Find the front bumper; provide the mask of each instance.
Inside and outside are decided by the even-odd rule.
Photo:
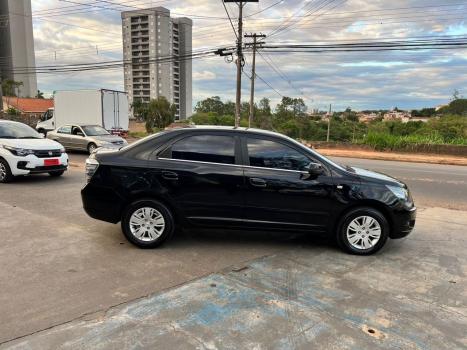
[[[30,155],[23,157],[18,156],[14,156],[8,159],[11,170],[13,175],[16,176],[44,173],[63,171],[67,170],[68,164],[68,155],[65,153],[59,157],[47,158],[39,158],[34,155]],[[44,161],[50,159],[59,159],[59,165],[47,166],[44,165]]]
[[[395,212],[393,216],[393,225],[391,232],[389,236],[390,238],[395,239],[406,237],[407,235],[411,233],[415,225],[416,219],[416,214],[417,210],[415,206],[410,209],[403,210]]]

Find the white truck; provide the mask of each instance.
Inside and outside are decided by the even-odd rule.
[[[54,107],[45,112],[36,126],[36,130],[45,135],[47,132],[68,124],[87,125],[97,125],[101,126],[113,134],[123,134],[128,131],[129,119],[129,106],[128,97],[125,92],[103,89],[91,90],[57,91],[54,94]]]

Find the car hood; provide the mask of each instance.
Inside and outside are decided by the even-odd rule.
[[[7,146],[26,149],[41,150],[45,150],[60,149],[64,147],[61,144],[55,141],[48,139],[0,139],[0,143]]]
[[[107,142],[124,141],[125,141],[124,139],[116,135],[103,135],[101,136],[89,136],[92,138],[99,141]]]
[[[352,167],[352,170],[353,168],[355,174],[359,176],[362,180],[375,180],[379,182],[381,182],[385,184],[398,186],[402,187],[406,187],[406,185],[401,181],[385,174],[376,172],[361,168],[356,167]]]

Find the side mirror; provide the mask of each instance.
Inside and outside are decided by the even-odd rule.
[[[323,167],[320,163],[310,162],[306,168],[307,172],[313,177],[316,177],[320,175],[324,172],[324,168]]]

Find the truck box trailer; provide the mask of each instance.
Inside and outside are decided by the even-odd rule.
[[[93,90],[58,91],[54,93],[54,108],[47,111],[36,126],[36,130],[45,134],[46,132],[68,124],[87,125],[98,125],[103,127],[111,133],[125,133],[128,131],[129,119],[129,106],[128,97],[125,92],[104,89]]]

